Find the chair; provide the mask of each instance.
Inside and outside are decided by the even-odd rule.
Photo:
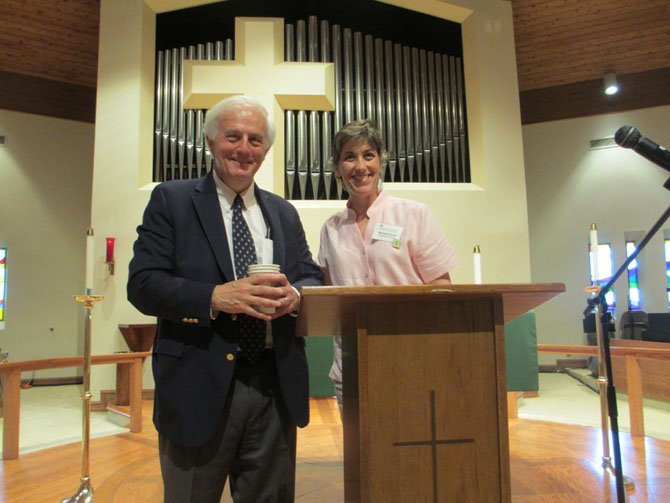
[[[595,313],[589,313],[583,320],[583,330],[586,336],[588,345],[594,346],[597,344],[596,337]],[[603,328],[609,335],[610,339],[614,337],[616,329],[610,312],[606,312],[601,317]]]
[[[648,313],[648,328],[642,332],[642,340],[653,342],[670,342],[670,313]]]
[[[642,332],[647,329],[649,324],[647,313],[643,311],[625,311],[622,315],[619,321],[619,339],[642,340]]]

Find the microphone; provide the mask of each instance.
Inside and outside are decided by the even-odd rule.
[[[620,146],[624,148],[631,148],[636,152],[650,161],[667,170],[670,171],[670,152],[662,146],[643,136],[639,132],[636,127],[628,125],[624,125],[617,130],[615,134],[615,142]]]

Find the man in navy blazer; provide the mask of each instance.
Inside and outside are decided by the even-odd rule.
[[[308,380],[304,338],[295,336],[295,314],[299,308],[301,287],[322,284],[322,273],[312,258],[296,209],[282,198],[255,186],[254,178],[274,140],[274,129],[264,108],[253,98],[237,96],[221,101],[206,114],[205,132],[215,169],[201,179],[162,182],[153,191],[140,226],[129,271],[128,298],[142,313],[158,317],[158,328],[152,358],[155,387],[154,423],[159,433],[159,450],[166,502],[219,502],[227,477],[235,502],[292,501],[294,496],[294,443],[296,426],[304,427],[309,421]],[[233,200],[242,197],[242,214],[249,228],[259,263],[278,263],[282,272],[247,276],[235,270],[231,232]],[[258,361],[251,361],[240,350],[240,325],[244,315],[266,321],[266,347]]]

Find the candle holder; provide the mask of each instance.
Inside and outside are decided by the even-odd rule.
[[[89,503],[93,501],[93,490],[90,482],[89,465],[90,416],[90,403],[91,399],[90,384],[91,356],[91,327],[92,319],[91,312],[97,302],[103,301],[104,297],[99,295],[91,295],[88,288],[85,295],[75,295],[74,299],[83,304],[86,313],[85,322],[84,356],[83,361],[83,391],[81,396],[82,400],[82,443],[81,472],[80,485],[76,492],[71,496],[62,500],[61,503]]]
[[[105,264],[107,265],[108,269],[110,275],[114,275],[114,268],[115,264],[114,255],[115,237],[106,237],[106,255]]]

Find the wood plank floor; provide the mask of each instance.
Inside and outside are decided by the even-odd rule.
[[[600,429],[521,419],[510,422],[510,440],[512,491],[513,501],[521,503],[579,503],[616,501],[615,480],[600,467],[602,447]],[[90,449],[91,477],[96,503],[150,503],[162,501],[162,488],[158,463],[156,433],[150,420],[152,403],[146,400],[143,405],[144,432],[140,434],[124,434],[92,439]],[[342,432],[336,405],[333,399],[312,399],[312,420],[308,428],[299,431],[298,441],[297,502],[334,503],[343,502],[342,458]],[[36,503],[55,502],[72,495],[79,486],[81,459],[81,443],[74,443],[24,455],[17,460],[3,462],[0,469],[0,502]],[[620,434],[624,473],[635,481],[636,489],[628,501],[658,503],[670,501],[670,442],[649,438],[633,440],[628,434]],[[226,494],[222,502],[231,501]]]

